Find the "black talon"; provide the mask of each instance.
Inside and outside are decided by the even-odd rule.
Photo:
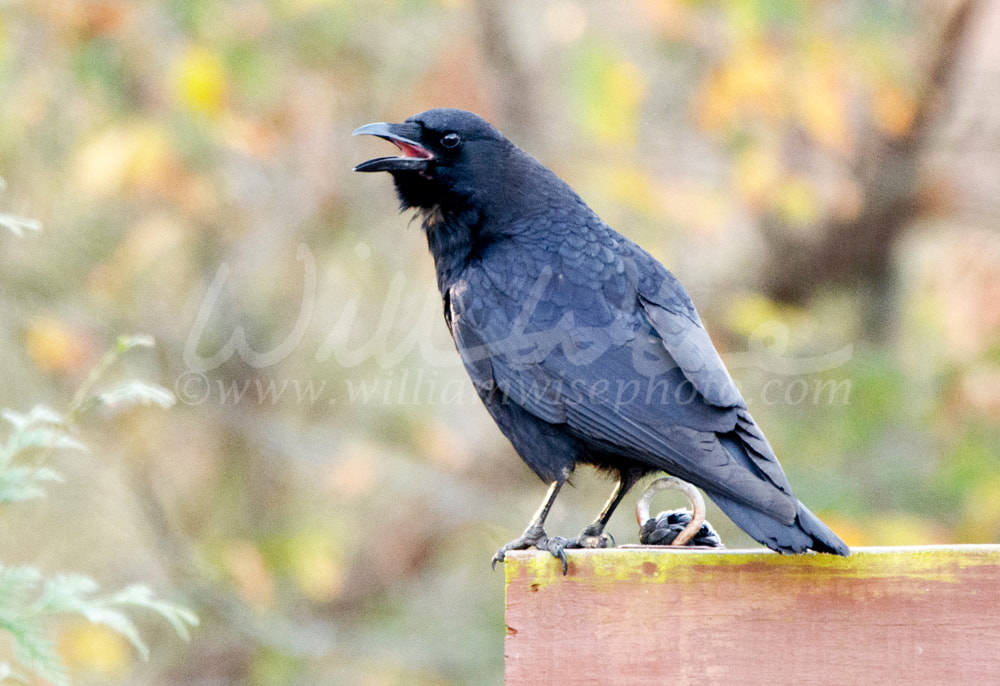
[[[572,541],[559,537],[548,537],[540,527],[529,527],[525,534],[501,547],[494,556],[491,565],[494,570],[497,562],[505,560],[506,553],[511,550],[522,550],[533,547],[539,550],[548,552],[561,561],[564,575],[568,572],[568,561],[565,551],[566,547],[580,547]]]
[[[551,537],[541,541],[535,546],[541,550],[546,550],[561,561],[563,569],[563,574],[566,575],[568,570],[568,560],[565,551],[566,547],[571,547],[571,541],[561,537]]]
[[[568,562],[565,550],[560,546],[557,551],[553,551],[553,555],[554,555],[560,559],[562,563],[563,575],[566,575],[568,571]]]

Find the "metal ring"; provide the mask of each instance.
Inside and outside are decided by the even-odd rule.
[[[675,490],[684,494],[690,503],[692,510],[692,519],[670,544],[672,546],[683,546],[697,534],[705,520],[706,509],[704,500],[700,492],[692,485],[675,477],[669,476],[658,479],[650,484],[639,499],[636,509],[636,516],[640,527],[650,518],[650,502],[657,493],[664,490]]]

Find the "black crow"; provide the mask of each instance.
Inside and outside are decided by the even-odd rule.
[[[447,323],[465,367],[489,413],[529,467],[551,487],[523,535],[498,549],[493,561],[503,560],[507,551],[535,547],[566,561],[565,548],[606,547],[613,543],[603,529],[627,491],[646,473],[664,471],[702,488],[736,524],[758,541],[782,554],[812,550],[847,556],[849,548],[794,496],[781,466],[717,353],[684,287],[655,258],[603,222],[566,183],[477,115],[459,109],[431,109],[397,124],[372,123],[353,132],[381,137],[397,145],[400,155],[364,161],[354,171],[391,173],[402,208],[417,210],[435,263]],[[575,538],[549,537],[542,527],[561,486],[581,462],[617,477],[617,483],[601,514]]]

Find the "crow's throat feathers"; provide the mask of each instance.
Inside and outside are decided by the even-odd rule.
[[[422,210],[422,227],[426,236],[429,249],[434,259],[437,276],[437,284],[442,294],[457,279],[477,250],[480,239],[480,214],[474,210],[470,209],[463,212],[450,212],[437,207]]]

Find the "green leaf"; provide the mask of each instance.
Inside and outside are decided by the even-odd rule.
[[[28,232],[37,232],[41,230],[42,225],[39,221],[32,219],[4,213],[0,213],[0,226],[3,226],[16,236],[22,238]]]
[[[146,383],[141,381],[131,381],[123,385],[110,390],[101,392],[95,396],[95,401],[113,410],[125,409],[137,405],[155,405],[165,409],[172,407],[176,402],[173,394],[168,390],[158,385]]]
[[[119,336],[115,345],[115,351],[120,354],[126,352],[135,347],[140,347],[151,348],[155,346],[155,340],[153,336],[142,334],[137,334],[133,335],[127,335]]]
[[[8,567],[0,566],[0,622],[10,616],[11,608],[19,607],[27,602],[27,598],[35,591],[42,578],[41,572],[34,567],[26,566]]]
[[[15,639],[14,654],[17,660],[56,686],[71,686],[71,681],[54,642],[43,634],[39,626],[26,624],[18,631],[10,631]]]
[[[156,598],[151,589],[143,585],[133,585],[107,596],[94,596],[99,589],[96,582],[89,577],[76,574],[65,574],[46,579],[44,591],[33,606],[33,612],[42,615],[65,613],[78,613],[91,622],[107,626],[125,637],[146,660],[149,655],[149,648],[142,639],[135,624],[120,608],[130,606],[151,609],[173,626],[178,635],[185,640],[189,639],[188,627],[198,625],[198,617],[190,610],[165,600]]]
[[[44,496],[46,491],[40,485],[45,482],[60,482],[64,480],[59,473],[51,469],[42,467],[38,468],[15,466],[0,470],[0,504],[22,501]]]
[[[43,406],[36,406],[27,415],[8,410],[0,410],[0,415],[14,427],[5,445],[0,446],[0,470],[12,461],[14,457],[33,449],[70,449],[87,452],[87,446],[69,434],[67,425],[63,417]]]
[[[128,406],[136,404],[155,404],[166,409],[175,403],[172,393],[161,387],[139,381],[133,381],[118,389],[101,394],[91,395],[97,383],[120,356],[135,347],[151,347],[156,344],[152,336],[145,335],[119,336],[114,347],[106,353],[90,372],[84,382],[77,390],[71,403],[68,413],[71,423],[75,422],[83,413],[100,405],[114,407],[123,405]]]
[[[15,657],[23,664],[58,686],[69,686],[69,679],[53,642],[44,635],[43,628],[31,608],[31,600],[43,578],[40,571],[31,566],[6,567],[0,566],[0,628],[10,634],[14,642]]]
[[[109,595],[98,595],[99,585],[92,578],[78,574],[62,574],[47,578],[32,566],[6,567],[0,565],[0,631],[8,634],[13,642],[15,658],[43,679],[57,686],[70,686],[70,680],[55,644],[45,633],[45,620],[53,615],[78,614],[93,623],[106,626],[128,640],[146,660],[150,649],[142,639],[135,623],[124,610],[130,607],[150,609],[166,620],[183,639],[189,639],[189,628],[198,625],[198,618],[191,610],[155,597],[149,587],[134,585]],[[103,356],[77,391],[65,416],[39,404],[26,413],[3,409],[0,415],[11,427],[5,443],[0,444],[0,505],[42,496],[45,482],[62,481],[61,474],[40,464],[49,453],[41,453],[34,464],[11,464],[17,458],[36,450],[73,449],[86,451],[87,447],[70,433],[80,413],[99,404],[114,409],[143,404],[168,408],[176,402],[171,392],[157,385],[134,380],[95,394],[96,383],[120,355],[135,347],[150,347],[154,342],[150,336],[120,336],[113,348]],[[16,677],[7,663],[0,663],[0,683]]]
[[[90,577],[79,574],[60,574],[45,580],[43,592],[34,604],[33,609],[37,614],[50,614],[62,612],[80,612],[88,602],[87,597],[99,590],[99,585]]]
[[[73,449],[82,452],[88,452],[86,445],[68,434],[62,429],[49,426],[38,427],[30,426],[23,430],[14,432],[9,438],[4,450],[9,458],[36,448]]]
[[[0,410],[0,415],[16,428],[22,428],[30,424],[61,424],[65,422],[62,416],[49,408],[41,405],[35,405],[27,415],[23,414],[7,409]]]
[[[180,637],[187,641],[191,637],[188,628],[200,624],[197,615],[186,607],[156,597],[147,586],[137,584],[128,587],[117,593],[111,598],[112,602],[143,607],[153,611],[170,623]]]

